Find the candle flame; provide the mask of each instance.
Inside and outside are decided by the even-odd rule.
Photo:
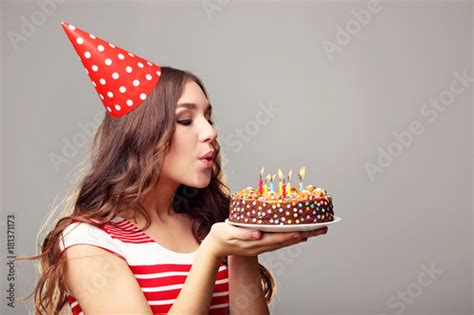
[[[281,180],[282,180],[284,176],[282,171],[280,170],[282,169],[278,169],[278,175],[280,179]]]
[[[262,177],[264,172],[264,167],[262,167],[260,174]]]
[[[274,174],[271,178],[272,183],[275,179],[276,175]]]
[[[304,165],[301,169],[300,167],[299,176],[302,181],[305,175],[305,167]]]
[[[288,181],[290,181],[292,174],[292,170],[290,170],[288,174]]]
[[[266,183],[270,181],[271,179],[271,175],[269,174],[265,177],[265,181]]]

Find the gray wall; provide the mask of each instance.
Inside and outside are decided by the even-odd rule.
[[[1,159],[2,229],[6,228],[7,214],[15,214],[15,255],[35,254],[35,237],[55,198],[70,186],[73,170],[86,154],[97,115],[103,115],[102,106],[59,22],[64,20],[155,62],[192,71],[203,79],[215,108],[217,126],[232,190],[255,184],[262,165],[269,171],[296,169],[306,165],[306,182],[324,187],[333,195],[336,214],[344,220],[329,228],[328,234],[292,248],[262,255],[261,261],[273,269],[278,281],[278,296],[271,306],[272,314],[472,314],[473,253],[472,179],[473,3],[466,1],[333,2],[311,1],[165,1],[3,1],[1,18],[2,40]],[[15,283],[17,299],[30,292],[37,277],[32,263],[21,262]],[[25,314],[31,307],[31,300],[17,303],[15,310],[8,309],[2,296],[2,314]],[[2,271],[7,259],[6,242],[2,242]],[[54,164],[50,158],[55,154],[64,158],[62,163]],[[5,273],[2,279],[3,293],[8,285]]]

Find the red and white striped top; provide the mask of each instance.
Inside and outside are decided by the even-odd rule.
[[[69,225],[63,232],[62,237],[63,241],[60,245],[61,251],[75,244],[85,244],[97,246],[110,252],[125,260],[129,266],[142,290],[154,314],[167,314],[181,290],[197,253],[197,250],[191,253],[180,253],[174,252],[162,246],[153,240],[147,233],[142,231],[132,222],[121,217],[115,217],[112,221],[99,228],[83,222],[75,222]],[[227,267],[221,262],[215,283],[209,315],[218,315],[229,314],[229,283]],[[74,315],[83,315],[82,310],[75,297],[68,293],[69,304]]]

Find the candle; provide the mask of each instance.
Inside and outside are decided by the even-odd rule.
[[[264,195],[266,196],[268,192],[268,185],[267,183],[271,180],[271,176],[269,175],[267,175],[265,179],[265,184],[263,188],[264,188]]]
[[[303,191],[304,189],[303,180],[305,173],[305,167],[303,166],[300,170],[298,175],[299,179],[299,191]]]
[[[288,182],[286,186],[286,191],[289,195],[291,192],[291,186],[290,181],[292,173],[292,170],[290,170],[287,177],[288,178]]]
[[[274,192],[274,186],[273,182],[275,178],[275,176],[274,174],[271,178],[270,188],[271,192]]]
[[[258,191],[261,196],[263,193],[263,186],[262,179],[264,170],[263,166],[260,173],[259,183],[259,187]]]
[[[279,182],[279,194],[282,195],[283,193],[283,186],[282,182],[283,178],[283,174],[281,170],[279,168],[278,170]]]
[[[286,187],[285,180],[283,177],[283,181],[282,194],[282,199],[285,199],[286,197]]]

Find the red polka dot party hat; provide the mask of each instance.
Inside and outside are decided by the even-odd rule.
[[[141,104],[150,94],[155,86],[159,81],[161,73],[160,66],[123,49],[117,46],[63,21],[61,24],[79,57],[108,114],[116,119],[130,112]]]

